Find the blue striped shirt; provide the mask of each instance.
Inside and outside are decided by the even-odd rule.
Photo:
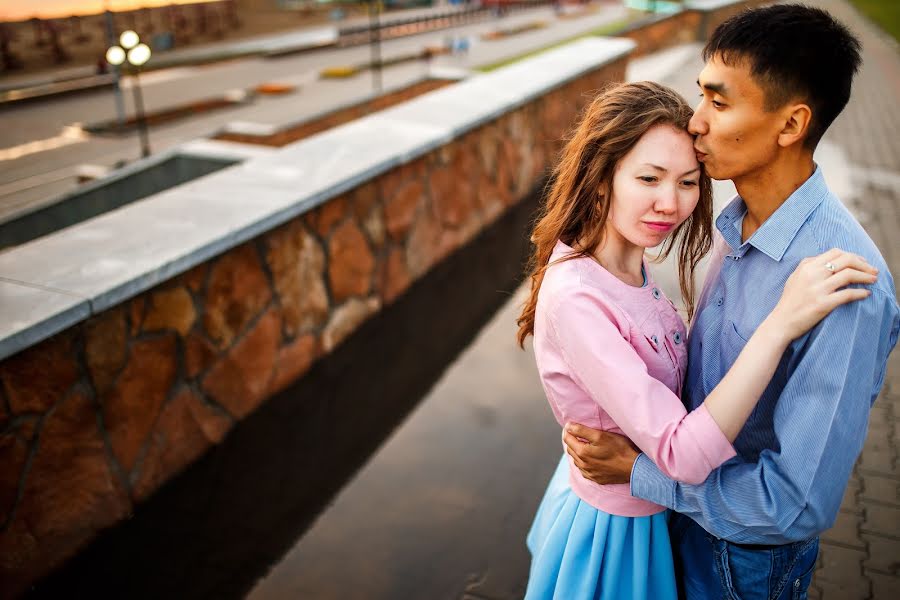
[[[710,271],[689,339],[689,365],[683,396],[688,409],[697,408],[730,368],[751,334],[777,303],[787,279],[801,260],[835,247],[859,254],[880,270],[870,298],[838,308],[803,337],[794,341],[782,357],[775,374],[734,444],[737,454],[698,485],[680,484],[668,478],[644,455],[639,456],[632,471],[631,493],[689,516],[715,536],[739,543],[780,544],[814,537],[830,527],[835,520],[849,476],[866,438],[869,410],[883,383],[887,359],[897,340],[900,319],[893,280],[886,263],[871,239],[827,186],[818,166],[812,176],[743,244],[739,224],[747,208],[738,196],[717,217],[716,226],[727,244]]]

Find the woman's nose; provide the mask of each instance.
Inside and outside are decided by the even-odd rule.
[[[657,212],[668,214],[673,213],[677,206],[677,199],[675,191],[667,189],[665,190],[661,190],[659,195],[656,200],[654,208]]]

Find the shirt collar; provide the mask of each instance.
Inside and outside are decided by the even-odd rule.
[[[813,173],[760,227],[746,242],[776,261],[780,261],[791,243],[813,210],[818,207],[829,191],[821,170],[817,165]],[[734,251],[742,246],[740,230],[734,227],[733,223],[746,213],[746,206],[741,196],[736,196],[724,209],[716,220],[716,226]]]

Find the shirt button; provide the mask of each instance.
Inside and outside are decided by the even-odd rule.
[[[721,297],[717,299],[716,304],[718,306],[722,306],[724,302],[724,299]]]
[[[674,342],[676,345],[680,345],[682,341],[682,337],[680,333],[681,332],[676,331],[675,333],[674,331],[673,338]]]
[[[651,338],[654,344],[658,344],[658,338],[656,335],[652,335]]]
[[[655,288],[653,288],[652,291],[653,298],[658,300],[661,296],[659,289]]]

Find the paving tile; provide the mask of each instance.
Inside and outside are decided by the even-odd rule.
[[[864,534],[860,535],[867,546],[867,558],[863,560],[862,564],[864,568],[893,576],[900,575],[900,555],[897,551],[899,545],[897,539],[874,534]]]
[[[852,584],[844,585],[837,584],[826,581],[816,581],[816,585],[821,591],[821,600],[868,600],[870,597],[870,590],[871,586],[869,580],[861,578]]]
[[[859,530],[863,532],[880,534],[894,537],[898,539],[898,548],[900,548],[900,506],[893,506],[883,505],[862,501],[865,508],[865,514]]]
[[[872,572],[866,573],[872,584],[872,598],[875,600],[895,600],[900,598],[900,577],[888,575]]]
[[[849,547],[853,547],[861,550],[865,549],[864,544],[859,537],[859,530],[863,520],[862,515],[854,514],[850,512],[840,511],[832,528],[822,534],[821,538],[823,542],[829,542]],[[823,547],[827,544],[823,543]]]
[[[884,503],[889,503],[900,504],[900,480],[870,474],[865,477],[862,489],[859,495],[859,500],[873,500]]]
[[[863,571],[862,562],[868,557],[865,548],[853,549],[831,544],[823,541],[820,545],[821,566],[816,571],[817,580],[829,582],[842,585],[851,586],[859,580]]]

